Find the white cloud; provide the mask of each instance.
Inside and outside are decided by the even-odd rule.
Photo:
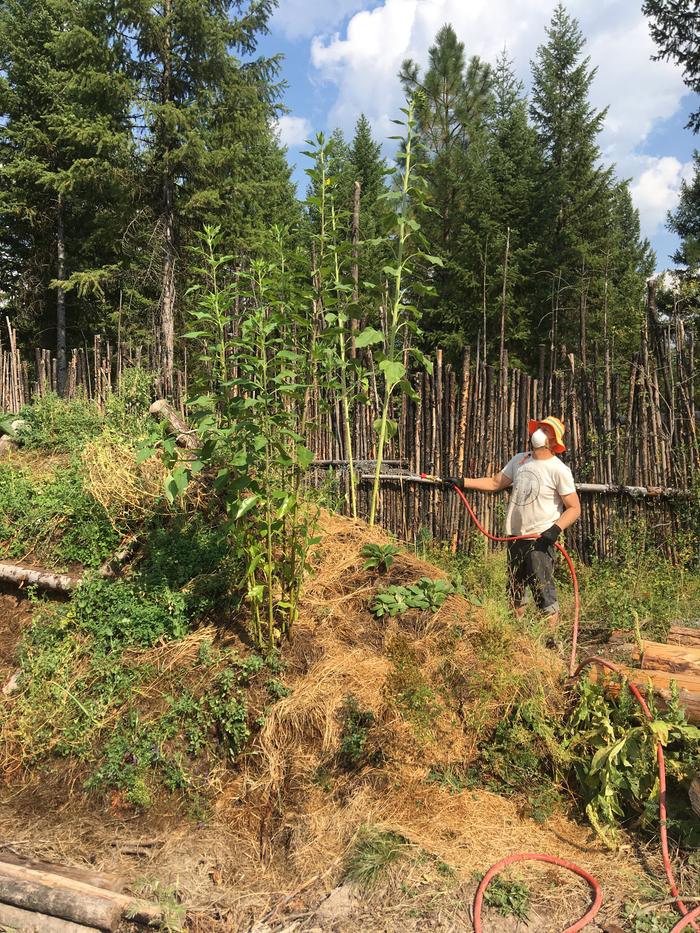
[[[280,141],[283,145],[289,147],[294,146],[303,145],[312,133],[312,127],[310,122],[306,117],[302,117],[285,114],[281,116],[277,122],[277,129]]]
[[[313,3],[308,0],[281,0],[272,22],[274,28],[280,29],[288,39],[294,40],[330,30],[336,27],[348,16],[362,9],[365,4],[363,0],[317,0]]]
[[[361,11],[352,16],[343,32],[328,36],[318,31],[311,44],[311,61],[319,78],[336,86],[338,92],[327,119],[330,127],[338,125],[350,133],[359,112],[365,112],[379,135],[387,136],[403,100],[397,74],[404,58],[413,57],[424,67],[429,47],[442,24],[450,22],[465,45],[466,55],[477,54],[492,62],[505,44],[519,76],[528,84],[531,59],[535,58],[537,46],[546,40],[544,29],[552,16],[553,0],[385,0],[373,9]],[[578,18],[587,41],[585,52],[599,70],[591,91],[593,103],[600,108],[610,105],[601,142],[606,161],[616,163],[619,176],[637,178],[650,167],[636,152],[658,120],[674,115],[686,90],[680,70],[671,63],[650,61],[654,48],[640,4],[624,0],[568,0],[567,9]],[[656,214],[649,210],[643,218],[646,234]]]
[[[678,201],[681,181],[690,181],[693,173],[693,162],[682,163],[676,157],[664,156],[658,158],[646,157],[647,168],[643,170],[631,188],[633,200],[639,210],[645,230],[652,233],[662,227],[665,222],[668,211],[673,209]]]

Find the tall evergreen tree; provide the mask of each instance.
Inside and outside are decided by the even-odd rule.
[[[548,41],[540,46],[532,66],[533,80],[531,112],[544,153],[544,166],[540,188],[542,211],[539,271],[549,275],[551,308],[549,332],[552,343],[562,340],[579,348],[582,361],[586,362],[591,320],[599,315],[605,289],[604,267],[608,244],[608,226],[615,183],[612,168],[602,166],[598,137],[602,130],[607,110],[597,111],[589,102],[590,89],[596,73],[588,57],[583,57],[584,39],[578,24],[560,3],[546,32]],[[639,268],[634,287],[642,294],[642,272]],[[547,299],[542,295],[542,307]]]
[[[0,157],[3,169],[0,181],[0,227],[3,287],[9,295],[10,307],[31,306],[36,331],[44,328],[52,293],[55,297],[55,319],[58,391],[65,390],[67,370],[67,328],[94,327],[100,321],[78,318],[85,295],[101,295],[117,271],[118,257],[116,246],[129,205],[131,140],[129,122],[131,84],[119,68],[124,50],[111,29],[109,5],[97,0],[7,0],[0,10]]]
[[[384,180],[387,169],[386,163],[381,153],[381,144],[373,138],[370,124],[365,115],[361,114],[357,121],[349,154],[354,180],[360,181],[362,196],[365,204],[369,206],[375,204],[377,199],[384,189]]]
[[[128,0],[117,7],[125,29],[129,31],[133,53],[132,68],[140,89],[139,101],[143,127],[145,180],[160,244],[161,272],[158,331],[161,364],[165,391],[172,389],[178,269],[186,265],[183,261],[194,230],[203,216],[221,213],[218,185],[229,186],[236,167],[226,161],[236,143],[230,126],[237,107],[255,111],[256,120],[267,106],[268,119],[257,123],[268,145],[278,63],[278,59],[260,59],[244,67],[237,56],[254,56],[260,35],[266,32],[275,0],[226,1],[214,4],[201,0],[164,0],[154,6],[149,0]]]
[[[683,68],[684,80],[691,90],[700,93],[700,0],[644,0],[643,11],[650,19],[651,34],[659,49],[656,59],[673,60]],[[681,244],[673,257],[674,261],[684,266],[693,277],[700,272],[700,153],[694,152],[694,177],[690,183],[682,182],[679,205],[669,216],[668,226],[681,238]],[[696,133],[700,131],[700,108],[691,114],[687,126]]]
[[[685,267],[695,274],[700,273],[700,153],[696,150],[693,155],[694,165],[694,175],[690,182],[682,181],[679,200],[675,210],[669,215],[669,222],[671,227],[681,239],[681,244],[674,254],[673,258],[675,262]]]
[[[493,309],[494,324],[492,339],[497,329],[500,356],[501,332],[507,333],[510,356],[522,362],[527,362],[534,350],[531,334],[537,330],[537,321],[532,318],[538,312],[531,299],[536,290],[532,286],[532,274],[537,249],[539,188],[537,183],[542,174],[542,157],[536,132],[528,121],[528,106],[523,85],[515,75],[505,49],[497,61],[494,73],[494,106],[489,149],[487,159],[494,192],[487,205],[492,230],[491,251],[496,260],[493,271],[487,274],[487,296]],[[505,258],[506,244],[508,248],[508,262]]]
[[[644,0],[642,7],[643,13],[650,18],[650,28],[652,37],[659,49],[656,59],[673,60],[683,68],[685,82],[696,94],[700,94],[700,0]],[[700,131],[700,107],[690,115],[688,126],[695,132]]]
[[[386,189],[385,182],[387,166],[381,152],[381,145],[373,138],[370,123],[362,113],[357,122],[349,153],[350,168],[353,185],[359,184],[359,190],[353,193],[353,213],[351,223],[350,235],[355,244],[353,248],[353,276],[356,280],[355,289],[359,296],[359,282],[361,277],[370,275],[372,271],[384,267],[385,257],[381,250],[370,242],[380,234],[380,221],[384,208],[379,198]],[[363,318],[369,313],[371,301],[362,310]],[[359,203],[355,198],[359,194]]]
[[[444,266],[437,274],[438,303],[425,317],[426,336],[429,342],[460,345],[469,326],[465,314],[467,292],[477,287],[480,276],[471,263],[465,267],[463,233],[468,212],[477,210],[477,204],[486,194],[487,184],[483,177],[486,122],[492,108],[491,67],[475,56],[467,61],[464,48],[451,25],[445,25],[438,33],[429,53],[429,65],[423,77],[417,64],[410,60],[404,62],[400,75],[406,94],[415,95],[419,151],[429,167],[426,172],[430,210],[420,219],[431,251],[443,258]]]

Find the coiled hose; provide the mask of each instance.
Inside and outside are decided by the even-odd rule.
[[[539,861],[565,868],[587,881],[594,893],[593,903],[588,912],[575,923],[565,929],[562,933],[577,933],[594,919],[601,907],[603,898],[600,883],[591,875],[576,864],[550,855],[533,853],[519,853],[507,857],[494,864],[484,876],[476,892],[474,903],[474,933],[483,933],[481,913],[484,895],[490,881],[507,866],[524,861]],[[668,843],[666,793],[666,769],[662,745],[657,741],[657,761],[659,781],[659,808],[660,838],[664,868],[671,893],[682,917],[670,933],[679,933],[691,926],[696,932],[700,929],[694,921],[700,917],[700,906],[689,912],[681,897],[673,873]],[[595,664],[625,677],[624,673],[616,664],[595,656],[589,656],[576,667],[579,627],[580,605],[578,581],[573,561],[564,547],[557,542],[555,546],[565,559],[571,576],[574,596],[574,614],[569,671],[571,679],[578,677],[586,667]],[[500,536],[492,535],[479,521],[475,512],[461,489],[453,483],[453,488],[457,493],[479,531],[490,540],[497,542],[506,542],[515,540],[536,539],[540,535]],[[636,685],[628,682],[628,686],[648,721],[653,718],[646,702]],[[422,478],[428,478],[427,474],[422,474]]]

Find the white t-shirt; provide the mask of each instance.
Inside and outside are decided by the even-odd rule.
[[[557,521],[566,508],[561,498],[576,491],[571,469],[555,456],[545,459],[535,459],[530,452],[522,452],[513,457],[502,470],[503,474],[512,480],[512,484],[506,520],[506,535],[538,534],[544,531]]]

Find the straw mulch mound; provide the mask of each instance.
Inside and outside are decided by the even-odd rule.
[[[315,571],[306,585],[301,615],[285,657],[284,683],[292,692],[269,708],[265,722],[240,767],[222,777],[211,814],[203,821],[188,821],[165,806],[137,818],[101,810],[77,794],[58,807],[41,806],[43,786],[33,788],[33,798],[0,801],[0,832],[17,847],[43,857],[90,863],[109,871],[125,871],[131,879],[157,878],[162,891],[174,885],[192,913],[192,930],[249,930],[254,920],[268,917],[264,930],[285,928],[277,924],[293,913],[310,919],[325,894],[343,881],[350,854],[366,830],[395,833],[406,842],[404,856],[362,900],[362,914],[330,925],[304,920],[301,929],[388,931],[469,929],[469,907],[475,876],[498,859],[518,851],[545,852],[575,861],[605,882],[605,918],[617,918],[622,901],[634,895],[644,866],[630,851],[609,853],[591,831],[559,813],[542,826],[523,816],[518,797],[506,799],[479,787],[452,791],[433,779],[446,771],[464,775],[496,723],[518,702],[533,697],[550,697],[554,710],[562,701],[563,662],[501,617],[489,615],[462,596],[451,595],[436,614],[408,613],[395,619],[376,619],[370,611],[377,588],[446,574],[408,553],[398,555],[388,575],[363,570],[362,545],[389,540],[382,531],[339,516],[323,515]],[[542,930],[561,929],[554,917],[573,919],[586,909],[588,894],[584,884],[549,867],[530,865],[509,874],[526,878],[548,920]],[[359,763],[348,765],[342,754],[350,698],[370,723]],[[158,663],[167,668],[180,659],[164,648]],[[129,854],[129,845],[141,839],[149,844],[138,857]],[[491,929],[511,930],[500,918]],[[415,921],[417,908],[429,912]]]
[[[385,533],[339,516],[324,516],[317,571],[308,584],[286,680],[293,692],[271,709],[250,760],[244,797],[262,806],[266,852],[272,861],[282,851],[285,870],[302,880],[335,866],[333,874],[340,877],[346,856],[364,826],[399,834],[417,851],[451,867],[465,881],[505,855],[521,851],[541,851],[572,859],[605,880],[609,912],[634,890],[641,869],[637,861],[610,854],[591,831],[558,814],[542,826],[520,815],[519,802],[476,788],[454,793],[429,779],[431,770],[465,773],[493,726],[520,700],[539,695],[551,697],[554,707],[561,702],[562,661],[503,620],[487,618],[463,596],[451,596],[435,615],[418,614],[378,620],[369,611],[376,587],[446,574],[409,554],[400,554],[388,575],[377,578],[362,568],[361,545],[387,541]],[[347,771],[337,762],[348,696],[373,714],[363,768]],[[427,696],[428,714],[416,714],[409,700]],[[553,904],[567,898],[557,883],[549,893]],[[552,877],[551,869],[527,868],[526,874]]]

